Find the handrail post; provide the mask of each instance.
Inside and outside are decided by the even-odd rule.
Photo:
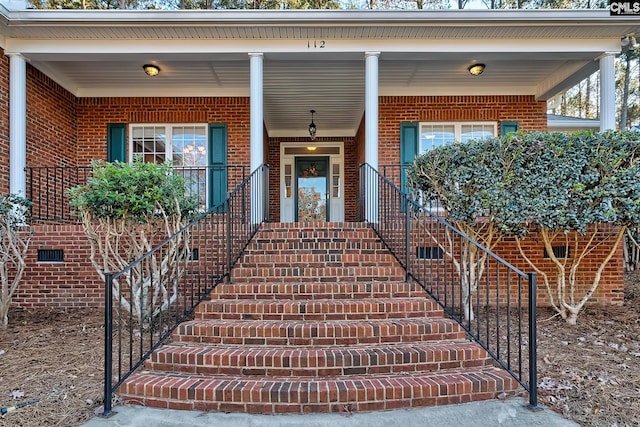
[[[105,273],[105,343],[104,366],[104,403],[103,401],[104,410],[101,416],[107,418],[115,414],[112,410],[112,366],[113,362],[112,357],[112,350],[113,344],[112,340],[113,316],[112,300],[113,300],[113,273]]]
[[[226,241],[227,259],[227,267],[225,273],[228,274],[228,283],[231,283],[231,248],[232,240],[231,233],[232,227],[231,222],[232,218],[231,211],[232,207],[231,198],[229,197],[226,201],[227,207],[226,211],[227,221],[227,237]]]
[[[400,198],[401,196],[404,202],[405,214],[405,282],[409,284],[410,255],[410,231],[411,227],[410,220],[410,205],[408,196],[406,194],[400,193]]]
[[[262,195],[263,203],[263,222],[269,222],[269,165],[263,165],[263,191]]]
[[[537,326],[536,322],[537,318],[537,305],[536,298],[537,276],[535,272],[528,273],[529,284],[528,289],[529,335],[529,409],[536,411],[542,409],[538,406],[537,385]]]

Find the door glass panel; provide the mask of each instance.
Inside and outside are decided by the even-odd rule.
[[[297,221],[301,222],[322,221],[327,221],[327,175],[328,159],[324,158],[314,158],[310,159],[296,159],[297,191]]]

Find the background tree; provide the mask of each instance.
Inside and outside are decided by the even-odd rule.
[[[24,273],[26,254],[28,250],[32,234],[28,222],[31,203],[27,200],[15,195],[0,197],[0,316],[2,327],[6,328],[8,324],[8,313],[11,301]]]
[[[69,190],[70,204],[78,209],[85,233],[91,246],[90,261],[103,281],[107,272],[117,273],[148,252],[162,240],[180,231],[194,215],[198,204],[197,196],[188,196],[184,179],[175,173],[170,164],[159,165],[137,161],[130,163],[107,163],[99,161],[93,163],[93,175],[85,185]],[[136,264],[123,278],[113,283],[114,297],[121,302],[121,306],[131,313],[141,326],[149,326],[158,312],[166,310],[177,298],[179,277],[183,272],[175,267],[187,259],[190,254],[188,233],[181,233],[167,243],[164,252],[154,254],[147,262]]]

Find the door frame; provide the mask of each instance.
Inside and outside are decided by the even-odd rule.
[[[285,222],[294,222],[297,215],[296,207],[293,202],[292,180],[298,178],[290,176],[288,184],[285,168],[288,164],[295,170],[295,158],[300,157],[329,157],[328,186],[329,198],[328,203],[329,221],[336,222],[343,222],[345,206],[344,190],[345,184],[344,178],[345,174],[344,165],[345,151],[344,142],[339,140],[333,141],[312,142],[303,140],[291,142],[280,142],[280,176],[279,180],[280,196],[280,221]],[[334,153],[319,153],[305,149],[311,146],[333,149]],[[334,198],[333,178],[338,177],[338,195]],[[288,149],[294,149],[295,154],[287,153]],[[289,175],[294,175],[296,171],[291,171]],[[333,173],[339,172],[337,176]]]

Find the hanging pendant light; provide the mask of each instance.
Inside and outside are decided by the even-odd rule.
[[[317,129],[315,124],[313,120],[313,116],[315,112],[316,111],[312,109],[311,111],[310,109],[311,117],[311,122],[308,129],[309,131],[310,138],[312,141],[315,140],[315,137]]]

